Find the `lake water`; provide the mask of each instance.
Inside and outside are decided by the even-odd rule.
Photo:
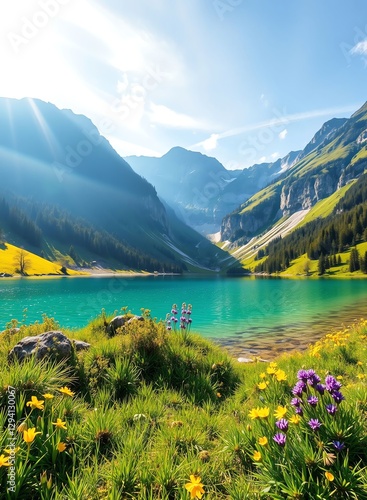
[[[351,280],[305,279],[295,280],[246,277],[208,277],[153,276],[149,277],[98,277],[0,280],[0,331],[13,317],[21,321],[26,308],[26,323],[42,319],[42,313],[54,317],[62,327],[75,328],[84,326],[104,309],[108,314],[119,313],[124,305],[136,314],[140,314],[140,307],[150,309],[152,316],[161,319],[170,311],[172,303],[180,304],[184,301],[193,304],[193,329],[206,337],[212,338],[225,345],[237,355],[248,353],[257,354],[270,350],[277,351],[299,347],[318,337],[329,329],[340,327],[342,322],[349,323],[358,318],[366,316],[367,281],[360,279]]]

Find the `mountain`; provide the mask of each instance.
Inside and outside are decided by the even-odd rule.
[[[255,236],[267,231],[279,221],[289,217],[298,212],[304,211],[304,215],[319,201],[330,196],[354,179],[359,177],[367,166],[366,156],[367,132],[367,103],[348,119],[334,119],[326,122],[306,147],[298,156],[293,165],[266,187],[258,192],[230,214],[223,219],[221,229],[221,239],[240,244],[245,243]]]
[[[205,235],[219,231],[220,225],[224,216],[232,211],[253,194],[266,185],[274,178],[292,165],[299,152],[291,153],[284,158],[272,163],[264,163],[247,169],[234,171],[228,170],[216,159],[197,152],[193,152],[180,147],[175,147],[160,158],[140,156],[132,156],[125,158],[137,173],[141,175],[154,185],[157,190],[159,196],[172,206],[181,219],[198,231]]]
[[[176,220],[166,210],[152,185],[136,173],[127,162],[120,157],[89,119],[81,115],[76,115],[69,110],[60,110],[54,105],[33,99],[19,100],[0,98],[0,198],[0,224],[9,236],[32,239],[32,246],[45,253],[49,237],[61,244],[75,245],[105,258],[114,257],[120,266],[136,267],[163,270],[178,270],[194,264],[205,268],[210,263],[217,267],[215,255],[224,254],[191,229],[176,224]],[[199,244],[206,245],[206,256],[196,248]],[[185,239],[185,253],[179,248],[181,240]]]

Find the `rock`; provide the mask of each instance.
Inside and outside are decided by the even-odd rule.
[[[142,316],[138,316],[136,315],[134,316],[127,321],[126,324],[130,324],[136,321],[144,321],[144,317]]]
[[[21,361],[29,357],[34,355],[36,359],[40,360],[44,358],[53,358],[57,360],[68,359],[72,355],[73,347],[72,342],[60,331],[51,331],[35,336],[24,337],[9,353],[7,358],[11,361],[17,359]],[[76,351],[88,348],[90,344],[80,341],[74,341]]]
[[[127,322],[128,318],[124,315],[118,315],[120,316],[115,316],[108,324],[105,320],[105,323],[106,331],[109,336],[114,336],[116,333],[117,329],[122,327]]]
[[[72,340],[73,343],[76,351],[78,352],[82,350],[86,350],[90,348],[90,344],[86,342],[77,340]]]

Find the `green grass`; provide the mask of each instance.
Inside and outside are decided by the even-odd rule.
[[[43,323],[22,327],[17,334],[10,329],[0,337],[0,405],[0,456],[6,457],[10,429],[5,418],[10,398],[14,391],[16,402],[16,428],[23,422],[40,433],[27,447],[22,432],[15,432],[16,456],[15,492],[1,498],[66,500],[73,499],[150,499],[183,500],[191,497],[184,485],[190,482],[190,474],[200,477],[205,493],[203,499],[223,500],[227,499],[346,498],[367,499],[367,481],[364,468],[367,458],[367,376],[367,321],[329,334],[304,353],[287,354],[276,360],[276,364],[257,362],[247,365],[237,363],[224,351],[197,335],[184,331],[167,332],[164,325],[155,323],[145,311],[145,321],[135,323],[112,338],[107,337],[103,327],[104,313],[82,330],[64,333],[71,337],[91,342],[91,349],[74,355],[70,361],[37,363],[33,360],[22,363],[9,364],[7,354],[20,338],[59,327],[52,318],[44,318]],[[281,448],[272,440],[276,430],[274,412],[279,405],[286,406],[288,420],[294,412],[289,404],[299,368],[314,368],[323,380],[328,372],[340,379],[345,400],[341,403],[335,418],[328,416],[321,401],[330,399],[329,394],[319,395],[320,405],[314,409],[305,403],[305,416],[298,426],[290,424],[287,445]],[[311,432],[307,418],[322,418],[323,426],[318,433]],[[6,492],[7,466],[0,466],[0,491]],[[33,395],[43,402],[39,410],[26,405]],[[256,416],[256,408],[269,408],[269,416],[264,418]],[[332,440],[344,441],[345,449],[336,453]],[[65,385],[74,395],[63,394],[59,389]],[[266,447],[259,444],[259,437],[268,439]],[[55,426],[58,417],[67,429]],[[67,447],[63,452],[56,449],[61,442]],[[333,475],[333,481],[326,479],[325,472]],[[52,399],[45,399],[46,392],[53,395]]]

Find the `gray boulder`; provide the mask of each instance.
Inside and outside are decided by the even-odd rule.
[[[74,343],[76,351],[89,348],[90,345],[81,341],[74,341],[69,339],[60,331],[51,331],[35,336],[24,337],[9,353],[8,357],[9,361],[17,359],[21,361],[31,356],[35,356],[36,359],[40,360],[44,358],[51,358],[59,360],[63,359],[67,359],[71,357]]]

